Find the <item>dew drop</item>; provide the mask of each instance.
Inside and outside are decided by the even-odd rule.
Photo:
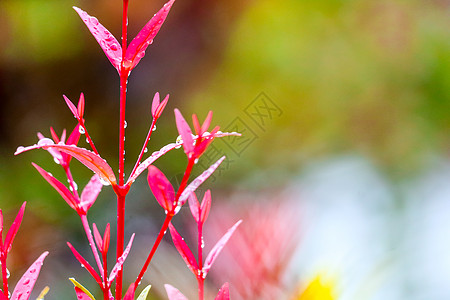
[[[127,128],[127,123],[128,122],[124,121],[124,128]]]
[[[54,161],[56,164],[60,164],[60,161],[55,157],[54,156]]]
[[[147,147],[144,149],[144,153],[147,153],[148,152],[148,148]]]
[[[86,138],[86,143],[89,143],[89,140],[90,139]]]
[[[84,134],[85,133],[85,129],[81,126],[79,128],[79,132],[80,134]]]
[[[6,274],[7,272],[6,278],[8,279],[10,276],[10,270],[9,272],[8,268],[6,268]]]
[[[205,243],[203,237],[201,237],[201,248],[204,248],[205,247]]]
[[[168,211],[166,209],[165,212],[166,216],[168,213]]]
[[[100,181],[103,186],[109,186],[110,184],[110,183],[101,177],[100,176]]]
[[[152,129],[152,131],[156,131],[156,125],[154,125]]]
[[[180,211],[181,207],[180,205],[177,205],[174,211],[175,215],[176,214]]]
[[[118,47],[114,44],[113,43],[110,47],[110,49],[114,51],[118,50]]]
[[[194,164],[196,164],[200,161],[199,160],[197,157],[194,161]]]
[[[25,148],[24,146],[19,146],[16,151],[17,152],[23,151]]]
[[[178,144],[182,144],[183,142],[181,135],[179,135],[176,140],[177,145]]]

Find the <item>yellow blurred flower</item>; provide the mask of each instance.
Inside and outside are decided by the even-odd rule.
[[[300,292],[297,296],[294,297],[294,300],[333,300],[337,299],[334,294],[333,285],[329,282],[324,283],[322,279],[318,276],[312,281],[311,281],[304,291]]]

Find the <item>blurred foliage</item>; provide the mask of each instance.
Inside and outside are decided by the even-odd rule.
[[[242,154],[245,158],[233,167],[233,175],[244,177],[254,170],[268,168],[279,173],[283,170],[298,170],[306,160],[347,152],[358,152],[373,159],[396,174],[404,175],[423,166],[430,155],[445,154],[449,150],[450,110],[450,33],[446,10],[448,3],[436,1],[287,1],[279,2],[267,0],[253,3],[235,25],[221,65],[214,76],[194,95],[193,110],[204,111],[213,105],[220,123],[225,124],[239,115],[261,136]],[[274,118],[262,131],[242,112],[260,92],[265,92],[284,113],[278,118]]]

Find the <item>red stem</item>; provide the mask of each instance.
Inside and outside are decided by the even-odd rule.
[[[3,289],[3,294],[7,297],[5,298],[9,299],[8,282],[7,270],[6,263],[6,253],[1,253],[0,256],[0,262],[2,267],[2,271]]]
[[[126,194],[119,193],[117,196],[117,209],[118,207],[117,214],[117,249],[116,258],[118,259],[122,256],[124,247],[124,230],[125,224],[124,220],[125,210],[125,198]],[[120,300],[122,296],[122,291],[123,271],[123,267],[118,273],[116,279],[116,300]]]
[[[157,249],[160,243],[166,232],[172,218],[173,218],[173,214],[167,214],[163,224],[160,231],[146,260],[135,282],[135,289],[137,288],[141,281]]]
[[[87,141],[91,147],[95,154],[99,155],[99,154],[95,146],[93,141],[88,132],[83,119],[82,118],[78,119],[79,123],[79,124],[84,130],[86,137]]]
[[[127,47],[127,37],[128,15],[128,0],[123,0],[122,31],[122,61],[120,75],[120,110],[119,133],[119,187],[116,192],[117,196],[117,245],[116,256],[118,260],[123,253],[124,243],[124,229],[125,223],[124,219],[125,211],[125,198],[127,193],[128,192],[120,188],[124,186],[124,164],[125,160],[124,149],[125,127],[125,111],[126,103],[127,83],[129,72],[123,65],[125,55]],[[123,271],[123,267],[118,273],[116,279],[116,300],[122,300]]]
[[[159,246],[160,243],[168,228],[169,224],[175,213],[176,206],[171,210],[173,211],[168,212],[159,233],[145,262],[135,282],[135,290],[140,283],[152,259],[154,254]],[[194,165],[194,160],[189,158],[188,163],[181,183],[174,201],[177,202],[182,192],[185,188],[193,167]]]
[[[72,189],[72,192],[76,198],[77,199],[79,200],[79,197],[77,189],[75,185],[74,180],[69,167],[68,166],[64,166],[64,170],[68,179],[68,181]]]
[[[139,165],[145,152],[145,148],[146,149],[155,125],[156,121],[155,117],[152,121],[150,128],[145,141],[135,165],[130,175],[131,176],[132,176]]]

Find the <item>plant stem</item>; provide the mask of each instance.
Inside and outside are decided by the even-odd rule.
[[[146,152],[145,149],[146,149],[155,125],[156,121],[156,119],[153,119],[148,133],[145,141],[135,165],[130,175],[131,176],[132,176],[139,165],[145,152]]]
[[[77,189],[75,185],[74,180],[69,167],[68,166],[64,166],[64,170],[66,174],[68,181],[72,189],[72,192],[77,199],[79,199],[79,197]]]
[[[124,193],[121,188],[124,184],[124,168],[125,156],[124,149],[125,127],[125,113],[126,103],[127,83],[129,72],[123,65],[125,55],[127,47],[127,37],[128,15],[128,0],[123,0],[122,31],[122,61],[120,75],[120,109],[119,132],[119,188],[116,192],[117,196],[117,245],[116,256],[118,260],[123,255],[124,241],[124,222],[126,190]],[[123,267],[118,273],[116,279],[116,300],[122,300],[123,269]]]
[[[2,253],[0,259],[0,261],[2,269],[3,290],[3,294],[9,299],[8,282],[7,270],[6,263],[6,253]]]
[[[173,218],[173,214],[167,214],[163,224],[150,252],[138,276],[135,282],[135,289],[137,288],[141,281],[157,249],[162,239],[165,234],[168,227],[172,218]]]
[[[120,192],[117,196],[117,209],[118,207],[117,214],[117,245],[116,258],[118,259],[122,256],[124,247],[124,231],[125,223],[124,225],[125,205],[125,194],[120,194]],[[120,300],[122,296],[122,291],[123,271],[123,267],[118,273],[116,279],[116,300]]]

